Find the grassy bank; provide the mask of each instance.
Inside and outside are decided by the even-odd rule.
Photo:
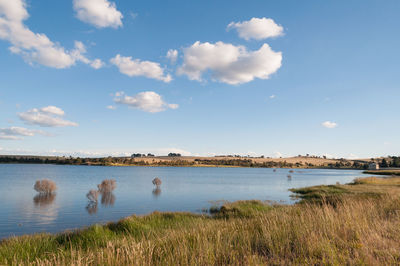
[[[400,176],[400,169],[392,169],[390,170],[372,170],[364,171],[363,173],[367,174],[382,175],[389,175]]]
[[[400,178],[365,178],[348,185],[320,186],[295,190],[302,202],[293,206],[281,205],[272,205],[257,201],[248,201],[231,203],[214,210],[214,216],[197,215],[186,213],[155,213],[142,217],[133,216],[104,226],[98,225],[79,231],[54,235],[43,234],[13,238],[0,242],[0,264],[40,264],[147,265],[175,265],[274,264],[330,264],[334,265],[353,264],[400,264],[400,187]]]

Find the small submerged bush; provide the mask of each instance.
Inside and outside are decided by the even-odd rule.
[[[42,179],[44,180],[40,180],[36,181],[35,186],[34,184],[34,189],[41,194],[49,194],[54,193],[57,189],[56,183],[53,181],[46,179]]]
[[[152,182],[155,186],[159,187],[162,183],[162,181],[158,178],[157,177],[153,179]]]
[[[104,179],[101,184],[98,185],[98,191],[101,193],[109,193],[113,191],[116,187],[116,180],[112,179]]]
[[[99,191],[95,190],[90,190],[87,194],[86,196],[90,202],[97,202],[98,200]]]

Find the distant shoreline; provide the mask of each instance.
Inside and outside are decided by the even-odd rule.
[[[183,156],[150,156],[128,157],[108,157],[90,158],[70,157],[46,156],[11,155],[0,155],[0,163],[23,164],[44,164],[67,165],[109,166],[137,166],[160,167],[202,167],[257,168],[281,168],[304,169],[349,169],[368,170],[368,160],[331,159],[313,156],[302,156],[283,158],[248,157],[230,156],[203,157]]]

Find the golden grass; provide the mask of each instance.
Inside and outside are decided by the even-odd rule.
[[[244,201],[226,204],[214,217],[180,213],[155,213],[142,217],[133,216],[105,226],[94,226],[77,232],[54,235],[38,235],[13,238],[2,242],[0,246],[0,264],[67,265],[249,265],[269,264],[274,265],[387,265],[400,264],[400,195],[396,189],[398,180],[394,178],[391,189],[386,180],[367,179],[362,182],[337,187],[320,186],[303,193],[321,193],[321,200],[317,204],[307,200],[293,206],[279,205],[271,205],[257,201]],[[379,191],[379,197],[367,197]],[[330,201],[324,200],[324,196],[331,196]]]

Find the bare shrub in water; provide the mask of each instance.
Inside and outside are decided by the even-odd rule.
[[[152,182],[152,183],[158,187],[162,184],[162,181],[158,178],[157,177],[153,179]]]
[[[97,202],[98,200],[99,191],[95,190],[91,190],[86,194],[88,195],[86,195],[89,200],[89,201],[93,202]]]
[[[50,194],[56,191],[57,189],[55,182],[47,179],[42,179],[44,180],[39,180],[35,182],[34,188],[36,191],[42,194]]]
[[[103,180],[101,184],[98,185],[98,191],[101,193],[105,193],[112,192],[116,187],[116,180],[110,179],[105,179],[107,180]]]

